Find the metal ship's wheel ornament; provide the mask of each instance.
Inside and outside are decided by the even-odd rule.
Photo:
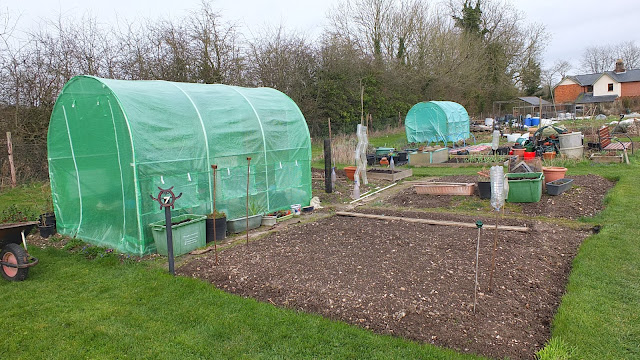
[[[174,210],[174,204],[176,200],[182,196],[182,193],[176,196],[172,190],[174,188],[173,186],[165,190],[159,187],[157,188],[161,191],[158,194],[157,198],[154,198],[151,194],[150,196],[153,200],[157,201],[160,205],[160,209],[169,207]]]

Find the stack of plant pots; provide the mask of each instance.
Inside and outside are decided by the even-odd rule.
[[[56,233],[56,225],[55,214],[51,212],[40,214],[38,228],[39,228],[40,236],[44,238],[47,238],[51,236]]]

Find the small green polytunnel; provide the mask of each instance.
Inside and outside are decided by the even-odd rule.
[[[421,102],[413,106],[409,111],[405,119],[405,129],[408,142],[421,143],[442,142],[446,144],[448,142],[455,142],[469,138],[471,136],[469,115],[464,107],[457,103],[449,101],[431,101],[427,102]]]
[[[48,135],[48,155],[50,178],[58,232],[127,253],[142,255],[156,251],[149,223],[164,219],[162,209],[149,197],[158,195],[158,188],[174,187],[174,192],[184,194],[176,201],[174,214],[192,213],[205,214],[212,212],[213,194],[212,163],[218,166],[216,186],[216,208],[226,213],[229,219],[244,217],[246,212],[247,157],[251,157],[249,179],[249,208],[261,213],[290,208],[292,204],[308,205],[311,197],[311,147],[309,131],[305,119],[296,104],[285,94],[270,88],[246,88],[216,84],[198,84],[161,81],[134,81],[105,79],[87,76],[76,76],[65,85],[55,104],[51,117]]]

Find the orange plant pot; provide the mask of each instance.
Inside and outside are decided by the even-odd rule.
[[[554,152],[546,152],[544,153],[543,154],[543,158],[546,160],[550,160],[555,158],[556,157],[556,153]]]
[[[512,149],[513,153],[513,155],[517,155],[519,157],[524,157],[525,149],[523,148],[521,149]]]
[[[348,166],[344,168],[347,178],[353,181],[355,176],[355,171],[356,173],[357,167],[355,166]]]
[[[561,167],[543,167],[543,172],[545,180],[545,184],[547,182],[551,182],[556,180],[565,178],[566,172],[567,172],[567,168]]]

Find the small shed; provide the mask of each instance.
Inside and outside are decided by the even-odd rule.
[[[449,101],[431,101],[427,102],[421,102],[413,106],[409,111],[405,120],[405,128],[408,142],[421,143],[442,142],[446,144],[448,142],[455,142],[466,139],[470,137],[470,121],[469,116],[465,108],[461,105],[457,103]]]
[[[289,208],[291,204],[308,205],[311,197],[311,145],[307,124],[297,105],[283,93],[271,88],[245,88],[216,84],[197,84],[160,81],[133,81],[104,79],[79,75],[70,80],[64,87],[55,104],[51,117],[48,138],[48,155],[50,178],[58,231],[62,234],[77,237],[91,243],[138,255],[154,252],[155,248],[149,224],[164,218],[158,204],[149,197],[158,195],[158,188],[174,187],[174,192],[184,194],[176,203],[174,214],[206,214],[212,212],[214,195],[212,165],[217,165],[216,208],[226,213],[228,218],[242,217],[246,213],[247,157],[251,157],[249,179],[249,203],[252,210],[260,213]]]

